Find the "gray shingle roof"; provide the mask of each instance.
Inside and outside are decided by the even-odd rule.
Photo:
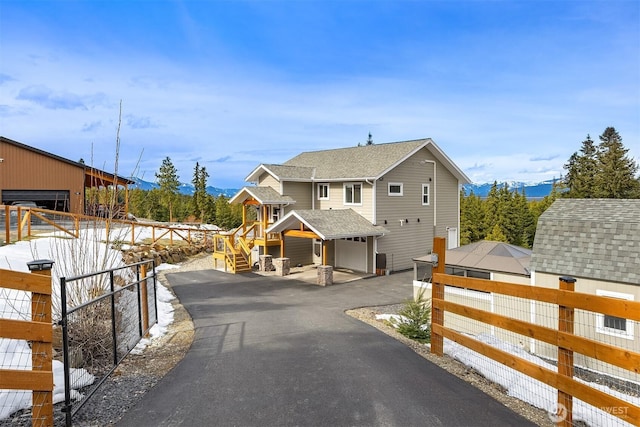
[[[345,148],[316,151],[304,152],[287,161],[283,165],[269,164],[261,165],[248,175],[247,181],[255,181],[262,171],[268,171],[281,180],[299,180],[303,181],[376,179],[392,169],[421,148],[426,147],[462,184],[470,182],[469,178],[461,171],[430,138],[416,140],[349,147]]]
[[[331,210],[295,210],[290,212],[266,231],[271,232],[280,232],[292,228],[298,228],[299,222],[303,222],[307,227],[317,234],[324,240],[330,240],[350,237],[371,236],[380,236],[388,231],[382,227],[374,225],[358,213],[351,209],[335,209]]]
[[[262,204],[295,204],[295,201],[292,197],[280,195],[277,191],[270,187],[250,186],[244,187],[230,199],[230,203],[240,203],[250,197],[252,197]]]
[[[340,179],[371,178],[378,177],[397,163],[417,150],[430,141],[422,139],[414,141],[358,146],[338,149],[308,152],[304,152],[285,162],[286,166],[311,167],[316,167],[315,179]]]
[[[640,199],[558,199],[539,218],[535,237],[531,262],[532,269],[541,272],[640,285],[640,269],[637,264],[640,257]]]

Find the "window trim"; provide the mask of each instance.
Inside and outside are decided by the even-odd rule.
[[[605,314],[601,313],[596,313],[596,332],[603,334],[617,337],[630,340],[634,339],[635,322],[629,319],[625,319],[625,330],[618,329],[605,326]],[[606,290],[598,289],[596,291],[596,295],[609,297],[631,301],[634,301],[634,295],[630,294]]]
[[[317,186],[317,195],[318,195],[317,199],[320,200],[330,200],[330,187],[329,183],[318,183]],[[322,196],[321,188],[324,188],[322,187],[326,188],[326,196]]]
[[[422,206],[430,206],[431,196],[430,188],[430,184],[426,183],[423,183],[421,189],[421,202]],[[425,196],[426,195],[428,199],[426,204],[424,200]],[[427,193],[425,195],[425,188],[427,189]]]
[[[398,197],[403,196],[403,183],[399,182],[389,182],[388,185],[388,196],[394,197]],[[393,186],[398,186],[400,191],[398,192],[400,193],[392,193],[391,191],[391,187]]]
[[[363,192],[363,186],[361,182],[350,182],[343,184],[343,204],[346,206],[362,206]],[[347,187],[352,187],[352,200],[354,199],[355,191],[354,192],[355,186],[360,186],[360,202],[347,202]]]

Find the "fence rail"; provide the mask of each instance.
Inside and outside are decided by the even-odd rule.
[[[0,389],[17,390],[33,390],[32,426],[53,426],[53,385],[52,346],[51,299],[52,289],[50,276],[37,274],[31,274],[0,269],[0,288],[30,293],[31,307],[31,321],[6,318],[4,312],[0,322],[0,338],[31,341],[31,369],[0,369]]]
[[[107,233],[114,227],[128,230],[128,240],[131,245],[135,245],[137,232],[146,228],[151,230],[150,244],[154,244],[162,240],[168,240],[170,244],[174,244],[174,239],[190,245],[210,241],[220,230],[193,227],[150,222],[144,222],[121,219],[100,217],[35,208],[4,205],[0,205],[0,230],[3,234],[0,238],[0,244],[13,242],[33,237],[42,232],[59,231],[71,237],[78,237],[83,225],[89,223],[93,225],[97,223],[103,224]]]
[[[574,334],[575,310],[581,310],[624,319],[636,322],[640,321],[640,302],[622,300],[609,297],[573,292],[573,278],[560,278],[559,289],[552,289],[450,275],[444,274],[445,256],[444,239],[435,238],[433,251],[438,253],[439,263],[434,269],[432,300],[432,352],[442,356],[444,337],[546,384],[558,390],[558,407],[567,409],[558,420],[561,425],[572,426],[573,398],[577,398],[597,408],[620,408],[608,413],[634,425],[640,425],[640,407],[574,379],[574,355],[580,354],[628,371],[631,377],[640,373],[640,352]],[[453,328],[445,326],[446,313],[475,322],[515,333],[524,337],[557,346],[557,372],[491,346]],[[445,286],[513,297],[536,303],[544,302],[556,306],[557,328],[541,325],[457,302],[449,301],[445,298]]]

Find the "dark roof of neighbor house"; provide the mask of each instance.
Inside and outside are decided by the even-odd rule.
[[[640,257],[640,199],[558,199],[539,217],[534,243],[531,264],[533,270],[540,272],[602,280],[612,282],[640,284],[640,269],[637,264]]]
[[[266,171],[280,180],[305,181],[357,180],[378,179],[422,148],[428,149],[463,185],[471,181],[430,138],[417,140],[357,146],[335,149],[304,152],[287,161],[283,165],[265,164],[259,166],[247,176],[246,181],[256,181],[260,174]]]
[[[452,249],[446,250],[445,259],[446,266],[458,267],[493,272],[499,272],[525,276],[530,276],[529,264],[531,257],[531,250],[507,243],[501,242],[483,240]],[[430,255],[417,258],[413,260],[421,260],[430,262],[431,258]]]
[[[380,236],[388,232],[385,228],[371,224],[367,219],[351,209],[333,209],[329,210],[294,210],[290,212],[277,222],[270,227],[266,232],[280,232],[292,228],[297,228],[298,224],[301,222],[322,239],[325,240],[330,240],[353,237],[372,236]]]

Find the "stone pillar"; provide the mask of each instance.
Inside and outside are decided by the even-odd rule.
[[[320,286],[328,286],[333,284],[333,267],[329,265],[321,265],[317,267],[317,284]]]
[[[272,255],[260,255],[259,258],[259,270],[263,272],[272,271],[274,270],[273,266]]]
[[[280,257],[282,258],[277,258],[273,260],[273,264],[275,265],[276,275],[279,276],[284,276],[289,275],[290,271],[290,259],[285,257]]]

